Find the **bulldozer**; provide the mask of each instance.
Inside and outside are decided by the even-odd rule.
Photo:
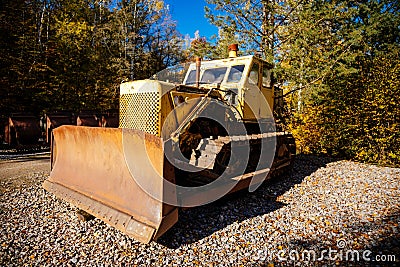
[[[235,191],[246,189],[253,191],[265,180],[276,174],[290,170],[296,151],[295,142],[291,134],[276,125],[274,115],[282,106],[282,90],[274,86],[273,75],[273,65],[253,55],[238,57],[237,45],[230,45],[229,58],[216,60],[197,60],[171,75],[160,75],[150,79],[125,82],[120,85],[119,128],[98,128],[66,125],[53,129],[51,151],[51,174],[42,187],[63,200],[96,217],[141,242],[148,243],[159,238],[178,221],[178,214],[182,207],[187,208],[207,204]],[[183,77],[183,81],[176,81],[177,73]]]

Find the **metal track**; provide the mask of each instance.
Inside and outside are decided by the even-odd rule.
[[[201,140],[197,148],[193,152],[188,164],[180,161],[177,162],[179,166],[188,167],[188,165],[198,168],[200,172],[186,172],[187,176],[183,184],[188,185],[199,185],[209,183],[216,179],[224,172],[228,171],[234,180],[240,179],[249,178],[257,174],[262,170],[267,170],[268,177],[279,175],[286,171],[291,167],[296,151],[294,139],[290,133],[284,132],[271,132],[269,133],[234,136],[220,136],[216,139],[210,138],[205,138]],[[249,152],[248,162],[241,162],[240,158],[234,160],[233,164],[228,164],[232,155],[231,150],[232,147],[240,151],[241,147],[247,148],[246,152]],[[275,151],[273,162],[262,162],[272,160],[272,154],[269,158],[260,159],[260,154],[261,144],[266,145],[269,150],[274,148],[269,146],[275,145]],[[235,167],[242,170],[245,169],[244,173],[236,172]]]

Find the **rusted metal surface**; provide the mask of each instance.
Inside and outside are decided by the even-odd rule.
[[[164,179],[174,182],[173,168],[164,161],[163,140],[157,137],[137,130],[67,126],[61,126],[53,131],[55,143],[53,167],[49,179],[44,182],[44,188],[81,209],[99,218],[143,243],[147,243],[158,237],[177,222],[177,208],[165,204],[154,196],[162,198],[164,193]],[[140,151],[139,146],[145,147],[145,151]],[[150,195],[148,189],[152,190]],[[140,175],[143,177],[134,177]]]
[[[8,144],[11,144],[11,140],[10,129],[8,119],[3,123],[4,135],[2,139],[2,141],[3,141]]]
[[[201,57],[196,57],[196,87],[199,87],[200,85],[200,77],[201,65],[201,61],[202,61]]]
[[[5,129],[6,137],[5,135],[5,140],[8,144],[13,145],[21,145],[36,144],[41,136],[41,132],[39,124],[39,120],[35,116],[22,114],[13,114],[9,117],[7,129]]]
[[[238,46],[238,44],[232,44],[228,46],[229,56],[229,58],[233,58],[237,57],[239,49]]]
[[[105,127],[118,128],[119,126],[119,110],[117,109],[110,109],[105,112],[105,113],[101,115],[101,119],[100,121],[101,127]]]
[[[219,181],[206,190],[193,190],[191,194],[179,194],[177,197],[180,205],[192,205],[189,203],[199,203],[206,202],[211,196],[220,194],[221,190],[228,194],[248,188],[252,191],[252,188],[256,188],[264,181],[276,175],[288,171],[294,158],[295,152],[295,144],[292,135],[284,132],[272,132],[268,133],[248,135],[219,137],[216,139],[202,139],[197,149],[193,153],[189,162],[180,161],[179,159],[175,159],[175,164],[181,169],[191,170],[186,173],[178,179],[178,184],[191,187],[199,187]],[[241,146],[249,147],[249,157],[247,163],[241,166],[234,163],[230,168],[223,163],[228,161],[234,153],[230,148],[233,146],[240,150]],[[260,154],[261,146],[265,153]],[[223,159],[227,153],[227,161]],[[240,168],[239,172],[235,171],[235,168]],[[245,159],[235,157],[240,160]]]
[[[161,138],[138,130],[124,129],[62,126],[54,130],[54,146],[52,150],[53,167],[49,179],[44,182],[45,189],[53,193],[64,200],[99,218],[130,236],[144,243],[157,239],[176,223],[178,219],[178,207],[164,203],[165,195],[171,196],[171,187],[165,186],[166,181],[176,184],[174,167],[167,161],[164,155],[164,144]],[[278,156],[280,149],[277,149],[275,160],[271,167],[266,167],[252,171],[247,170],[244,174],[230,176],[208,190],[193,190],[193,193],[181,195],[175,191],[176,205],[192,206],[196,203],[206,203],[211,196],[220,194],[221,189],[229,193],[248,188],[254,180],[258,184],[269,178],[274,171],[286,167],[290,164],[290,159],[285,155]],[[221,145],[232,142],[240,144],[247,140],[251,142],[274,138],[278,138],[278,145],[287,143],[286,139],[291,136],[284,133],[267,133],[255,135],[243,136],[221,137],[217,140]],[[197,187],[219,178],[219,175],[212,170],[205,169],[197,174],[204,176],[200,179],[194,175],[186,177],[193,186],[198,181]]]
[[[100,122],[98,117],[94,114],[79,114],[77,117],[77,126],[82,126],[97,127],[101,126],[101,122]]]
[[[46,142],[49,144],[51,141],[51,136],[52,130],[62,125],[73,125],[74,123],[74,118],[71,112],[57,112],[55,113],[50,113],[46,114]]]
[[[118,114],[113,114],[107,115],[109,114],[103,114],[105,115],[101,115],[100,124],[101,127],[118,128],[119,124],[119,118]]]

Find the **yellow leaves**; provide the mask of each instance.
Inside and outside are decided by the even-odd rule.
[[[76,49],[81,50],[85,41],[89,41],[93,31],[94,27],[89,25],[86,21],[70,21],[68,18],[63,20],[59,20],[56,22],[57,34],[64,43],[69,46],[71,45],[76,47]]]
[[[246,2],[245,9],[246,10],[248,10],[246,11],[250,10],[251,6],[251,1],[249,0]]]
[[[70,21],[59,21],[59,24],[58,33],[61,34],[80,36],[85,35],[89,32],[93,30],[93,26],[89,26],[87,22],[83,21],[82,22]]]
[[[156,9],[156,11],[161,11],[164,7],[164,2],[162,1],[157,1],[155,5]]]
[[[322,85],[322,79],[316,81],[315,80],[314,85]]]
[[[70,22],[67,26],[69,31],[74,34],[76,35],[80,35],[85,33],[89,30],[92,30],[93,27],[88,26],[87,22]]]
[[[291,67],[290,63],[287,61],[282,61],[280,65],[282,69],[289,70]]]
[[[152,17],[152,21],[157,21],[161,18],[160,14],[156,14]]]

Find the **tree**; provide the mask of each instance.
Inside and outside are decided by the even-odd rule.
[[[219,29],[218,36],[214,39],[216,39],[216,44],[213,50],[212,51],[212,58],[227,58],[229,55],[228,46],[232,44],[241,44],[238,37],[234,32],[229,29],[223,30],[224,29]]]
[[[83,109],[93,109],[102,110],[118,107],[119,85],[123,80],[147,78],[169,65],[175,64],[182,56],[180,35],[176,30],[176,25],[169,15],[168,7],[161,0],[37,0],[27,1],[2,1],[0,13],[1,31],[1,65],[0,69],[1,81],[1,90],[0,111],[2,116],[8,116],[9,112],[22,111],[30,111],[37,115],[43,112],[59,109],[69,109],[77,112]]]
[[[304,151],[339,155],[359,160],[389,165],[399,165],[399,150],[393,138],[397,138],[399,109],[390,104],[399,100],[398,56],[399,50],[399,6],[397,1],[370,1],[364,2],[344,1],[314,1],[304,5],[296,14],[296,23],[284,31],[289,38],[297,41],[285,43],[281,46],[282,54],[280,58],[281,76],[286,82],[289,91],[297,91],[302,93],[293,95],[296,104],[301,102],[302,109],[297,111],[292,129]]]
[[[398,137],[399,127],[398,116],[399,108],[390,103],[399,103],[399,89],[398,60],[400,35],[399,6],[398,1],[383,0],[353,1],[329,1],[323,0],[297,1],[207,0],[216,10],[206,9],[210,21],[220,28],[231,32],[237,30],[240,41],[247,43],[244,47],[264,52],[263,57],[275,62],[278,81],[283,86],[294,113],[291,127],[301,149],[307,152],[328,153],[371,162],[376,162],[388,165],[399,164],[399,148],[393,140]]]
[[[206,37],[200,37],[199,32],[200,31],[196,31],[195,36],[195,38],[191,41],[190,46],[187,50],[186,55],[186,57],[187,61],[191,61],[192,62],[196,60],[196,57],[199,57],[203,59],[213,59],[213,54],[214,46],[212,45],[208,42]]]
[[[46,26],[49,22],[50,4],[46,1],[25,1],[18,0],[14,1],[2,1],[0,13],[1,41],[0,55],[1,65],[0,69],[1,83],[1,91],[0,112],[2,116],[6,116],[11,112],[25,111],[26,112],[39,112],[40,106],[46,103],[46,99],[42,98],[42,92],[47,89],[47,84],[42,80],[47,78],[51,70],[47,64],[50,56],[47,45],[50,32]]]
[[[176,30],[176,23],[171,19],[168,6],[165,6],[163,1],[155,0],[141,0],[139,1],[122,1],[118,3],[119,8],[114,10],[113,19],[117,30],[114,41],[121,44],[118,50],[120,55],[119,60],[126,61],[123,65],[129,68],[123,71],[131,80],[146,78],[170,65],[179,61],[181,57],[181,36]]]
[[[237,35],[241,45],[248,54],[261,54],[264,59],[272,62],[276,53],[276,45],[279,39],[277,35],[277,30],[287,19],[283,11],[291,12],[285,9],[284,1],[266,0],[207,0],[206,2],[213,7],[213,11],[209,6],[205,6],[206,17],[215,25],[225,32],[231,34]]]

